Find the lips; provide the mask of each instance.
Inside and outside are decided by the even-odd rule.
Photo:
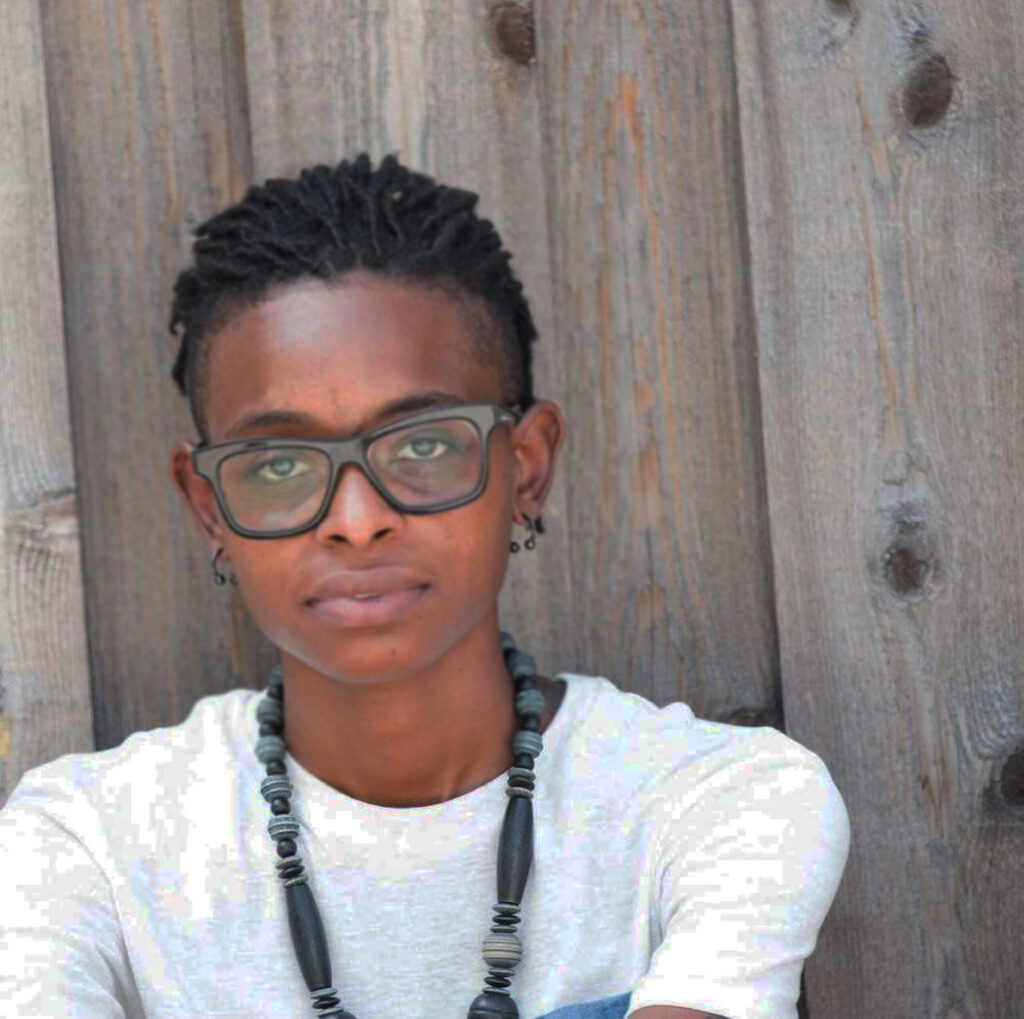
[[[305,600],[307,606],[334,599],[358,599],[360,595],[377,597],[423,588],[429,585],[429,581],[420,574],[405,567],[388,566],[356,570],[337,571],[326,576],[315,586]]]

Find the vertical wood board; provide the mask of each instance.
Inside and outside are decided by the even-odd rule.
[[[1004,764],[1024,743],[1020,650],[1024,594],[1021,528],[1012,510],[1022,502],[1024,445],[1022,242],[1022,12],[1015,2],[855,4],[735,0],[736,49],[785,707],[790,735],[822,753],[847,801],[853,830],[848,869],[808,973],[809,1015],[839,1019],[867,1015],[983,1019],[1020,1014],[1024,810],[1000,792]]]
[[[89,644],[99,750],[120,743],[129,733],[182,720],[198,697],[253,682],[257,677],[254,627],[211,583],[208,557],[169,477],[169,450],[176,438],[195,438],[185,401],[169,377],[179,341],[168,333],[172,281],[188,261],[192,226],[212,207],[237,198],[249,175],[249,148],[240,31],[227,4],[183,2],[80,4],[65,0],[42,5],[54,146],[55,195],[64,293],[71,412],[83,521],[83,557],[89,618]]]

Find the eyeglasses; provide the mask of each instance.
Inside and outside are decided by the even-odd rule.
[[[221,512],[231,529],[242,536],[260,539],[295,535],[316,527],[326,514],[343,468],[350,463],[358,464],[378,492],[394,509],[411,514],[434,514],[464,505],[483,494],[488,476],[488,442],[491,431],[499,424],[517,425],[520,413],[492,402],[439,408],[417,413],[347,439],[322,441],[273,437],[244,439],[208,445],[202,442],[190,455],[194,471],[212,484]]]

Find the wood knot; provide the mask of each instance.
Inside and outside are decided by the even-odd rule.
[[[999,786],[1002,797],[1008,804],[1015,806],[1024,805],[1024,748],[1020,748],[1010,755],[1001,768],[999,779]]]
[[[911,517],[897,517],[895,521],[895,533],[882,554],[882,574],[886,584],[894,594],[902,599],[912,599],[923,593],[934,569],[935,553],[934,543],[929,531],[922,520]]]
[[[726,724],[749,727],[762,727],[771,724],[768,718],[768,712],[758,709],[744,706],[733,710],[725,720]]]
[[[528,64],[535,59],[535,38],[534,13],[532,0],[500,0],[491,5],[488,16],[491,31],[496,47],[501,54],[520,64]]]
[[[953,97],[955,78],[943,54],[931,53],[918,62],[908,77],[904,86],[903,111],[907,121],[912,127],[925,128],[933,126],[945,117]]]

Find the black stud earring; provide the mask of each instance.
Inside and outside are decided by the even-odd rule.
[[[215,553],[211,562],[211,566],[213,570],[213,582],[219,586],[225,584],[227,578],[218,571],[216,564],[217,559],[223,550],[223,547],[219,547]],[[230,580],[233,585],[238,586],[238,581],[237,577],[232,573]]]

